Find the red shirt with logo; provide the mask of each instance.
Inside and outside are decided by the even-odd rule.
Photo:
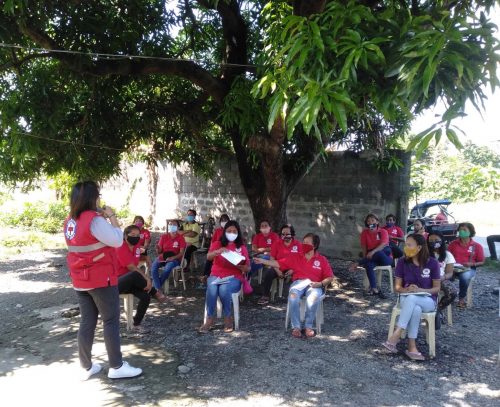
[[[464,245],[459,238],[450,243],[448,247],[448,251],[452,253],[455,258],[456,262],[462,264],[473,262],[482,262],[485,260],[483,247],[472,239],[470,239],[469,243]]]
[[[280,240],[279,236],[275,233],[271,232],[266,236],[260,232],[253,237],[252,241],[252,245],[254,245],[258,248],[270,248],[274,242]]]
[[[214,258],[210,276],[221,277],[227,277],[232,275],[241,280],[243,277],[241,270],[237,267],[220,255],[218,255]],[[224,247],[227,249],[233,251],[245,257],[245,261],[244,264],[249,265],[250,261],[247,249],[246,249],[245,245],[242,245],[238,248],[234,242],[228,242],[227,246]],[[209,252],[211,252],[219,249],[222,247],[222,243],[220,241],[216,241],[210,244]]]
[[[361,234],[360,239],[361,246],[366,247],[367,251],[371,251],[382,244],[387,245],[389,244],[389,236],[387,230],[379,228],[372,231],[368,229],[364,229]]]
[[[146,229],[144,228],[140,230],[140,239],[138,244],[140,247],[144,246],[144,242],[147,240],[151,241],[151,237],[150,232]]]
[[[292,254],[301,254],[301,250],[302,244],[297,240],[293,239],[287,247],[284,242],[281,238],[272,244],[270,253],[272,258],[277,260],[288,256]]]
[[[290,256],[277,260],[281,271],[292,269],[294,271],[292,275],[292,281],[303,279],[309,279],[313,282],[320,282],[326,278],[333,277],[333,271],[327,259],[323,256],[317,253],[316,253],[308,260],[303,254]]]
[[[176,234],[172,237],[170,233],[166,233],[161,236],[157,246],[160,248],[160,253],[171,252],[175,255],[179,254],[180,250],[186,247],[186,243],[184,237],[180,234]]]
[[[384,226],[383,229],[387,231],[391,242],[397,243],[399,242],[395,239],[393,239],[393,237],[397,237],[401,238],[404,237],[404,234],[402,230],[399,226],[395,225],[394,226],[388,227],[389,226]]]
[[[121,247],[115,249],[117,258],[118,265],[118,269],[117,273],[119,277],[129,272],[128,265],[132,264],[136,266],[139,264],[140,254],[141,256],[140,249],[140,245],[138,244],[134,246],[131,251],[125,240]]]

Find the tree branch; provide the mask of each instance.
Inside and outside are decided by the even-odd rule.
[[[213,76],[207,71],[192,61],[184,60],[127,59],[127,58],[116,60],[92,60],[86,57],[54,52],[52,56],[65,64],[71,69],[82,74],[87,74],[96,76],[117,75],[146,75],[161,74],[181,77],[191,82],[204,90],[219,104],[221,104],[228,91],[227,85]],[[24,24],[20,24],[19,28],[22,33],[45,49],[56,50],[62,49],[52,38]]]
[[[31,60],[41,58],[53,57],[55,55],[53,55],[49,53],[33,53],[35,54],[30,54],[23,58],[19,60],[17,58],[7,62],[2,65],[0,65],[0,72],[2,72],[11,68],[15,68],[18,69],[25,63]]]

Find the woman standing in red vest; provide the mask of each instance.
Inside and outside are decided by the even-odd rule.
[[[72,190],[70,200],[70,213],[64,224],[64,232],[68,250],[67,261],[71,279],[79,301],[81,319],[78,334],[78,349],[81,367],[83,368],[82,379],[86,380],[103,369],[100,364],[91,361],[91,352],[99,313],[103,322],[104,339],[109,361],[108,377],[113,379],[134,377],[141,374],[142,370],[131,366],[122,360],[120,345],[119,320],[120,312],[115,248],[120,247],[123,241],[123,235],[113,210],[109,208],[99,209],[100,198],[99,189],[94,181],[86,181],[75,184]]]

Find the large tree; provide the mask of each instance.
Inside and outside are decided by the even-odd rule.
[[[125,152],[147,161],[149,170],[154,176],[156,160],[165,159],[175,163],[186,162],[199,172],[209,172],[213,161],[223,154],[233,154],[238,162],[239,174],[256,220],[267,217],[276,225],[286,219],[287,198],[301,179],[332,142],[351,142],[382,152],[388,129],[400,135],[414,116],[443,99],[447,107],[446,113],[412,143],[420,149],[443,134],[455,143],[460,143],[450,121],[463,114],[466,101],[481,106],[484,85],[497,86],[498,42],[494,37],[495,27],[485,16],[496,1],[352,1],[304,0],[285,1],[243,0],[107,0],[49,0],[45,1],[5,0],[0,15],[0,127],[0,174],[4,181],[26,181],[43,174],[52,175],[64,170],[82,177],[105,178],[115,173]]]

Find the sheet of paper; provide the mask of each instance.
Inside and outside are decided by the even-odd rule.
[[[401,293],[399,294],[403,296],[412,295],[427,296],[431,296],[431,294],[427,292],[412,292],[410,293]]]
[[[239,264],[246,259],[245,258],[245,257],[233,251],[228,251],[221,254],[221,256],[225,258],[227,260],[234,265],[238,265]]]

